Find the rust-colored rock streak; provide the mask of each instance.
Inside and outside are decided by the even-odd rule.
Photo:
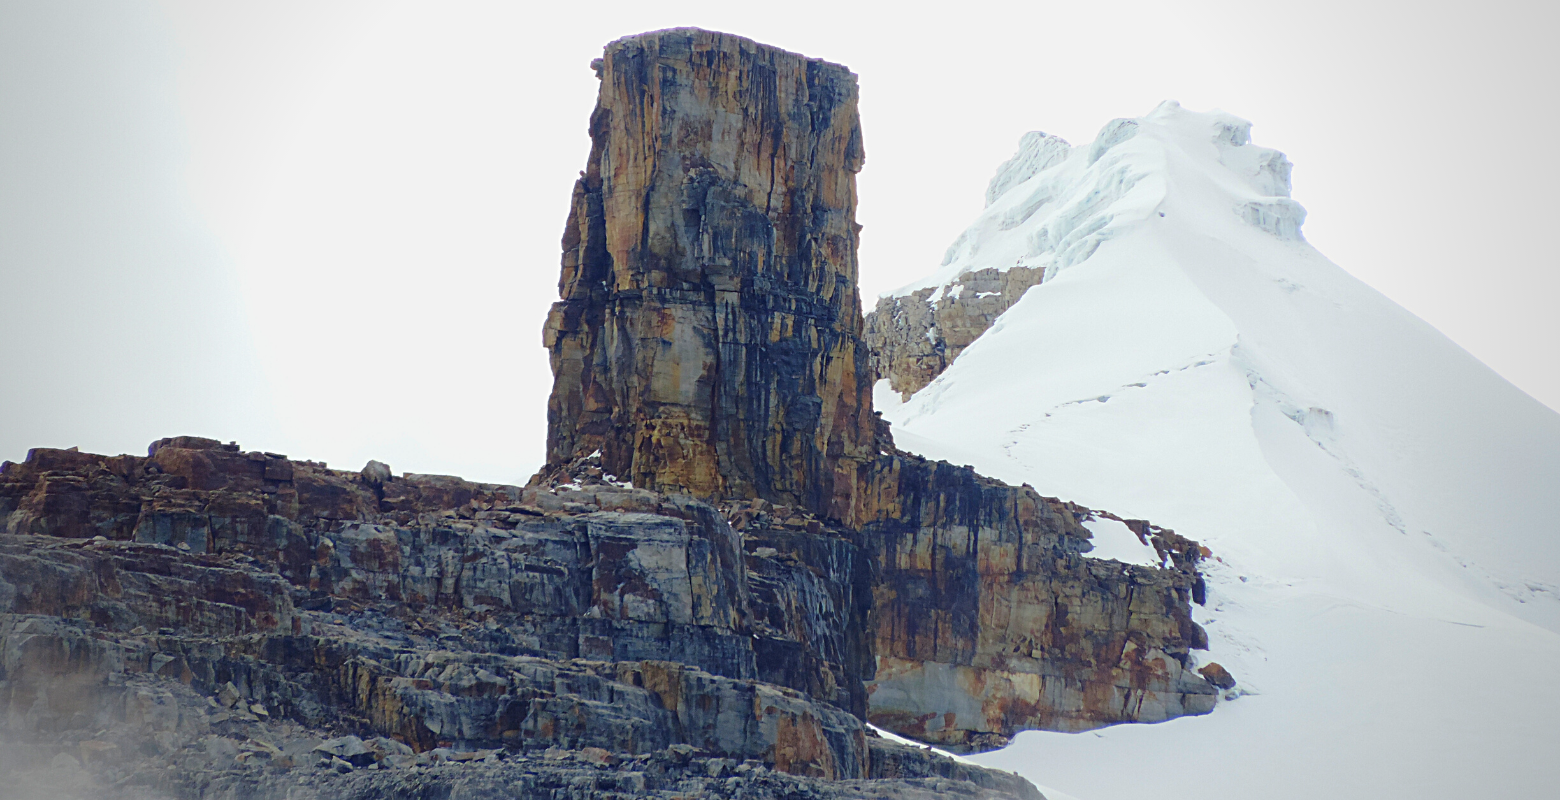
[[[721,33],[679,28],[612,42],[598,66],[602,89],[591,122],[592,148],[587,169],[575,188],[565,236],[560,298],[548,318],[544,337],[556,382],[549,403],[548,463],[558,465],[600,449],[605,470],[641,487],[714,499],[758,497],[819,512],[827,505],[837,465],[875,456],[870,405],[858,296],[855,175],[864,163],[855,76],[843,67]]]

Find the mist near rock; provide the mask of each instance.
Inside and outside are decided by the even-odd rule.
[[[42,746],[13,730],[0,730],[0,800],[103,800],[111,796],[116,800],[169,800],[167,794],[142,786],[106,786],[86,769],[77,755]]]

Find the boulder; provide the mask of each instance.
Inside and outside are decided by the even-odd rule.
[[[1209,684],[1222,690],[1232,689],[1237,684],[1236,680],[1226,668],[1216,662],[1211,662],[1196,671],[1205,678]]]

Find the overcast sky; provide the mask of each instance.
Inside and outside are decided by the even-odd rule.
[[[1027,130],[1044,130],[1084,144],[1111,118],[1142,115],[1166,98],[1198,110],[1219,108],[1254,121],[1253,141],[1289,154],[1308,239],[1332,260],[1425,319],[1533,396],[1560,408],[1560,277],[1552,242],[1560,168],[1548,150],[1556,125],[1553,3],[1194,2],[873,4],[557,3],[540,12],[523,3],[167,0],[72,2],[0,0],[0,457],[19,461],[33,445],[138,453],[157,437],[194,433],[354,469],[375,457],[402,471],[453,473],[484,480],[522,482],[541,461],[549,374],[539,335],[546,309],[556,296],[559,242],[572,183],[588,153],[586,125],[598,85],[587,65],[611,38],[682,24],[724,30],[848,65],[860,75],[868,165],[860,177],[863,294],[868,298],[927,273],[982,206],[985,183]]]

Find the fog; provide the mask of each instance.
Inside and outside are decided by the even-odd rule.
[[[1547,235],[1560,167],[1528,141],[1553,127],[1554,11],[1538,4],[1336,3],[1232,5],[1226,3],[958,4],[929,11],[864,4],[597,3],[541,9],[514,3],[295,2],[220,4],[191,0],[62,3],[0,1],[0,443],[0,457],[19,461],[33,445],[135,453],[158,437],[194,433],[354,469],[374,457],[401,471],[453,473],[484,480],[522,482],[540,462],[549,376],[539,330],[556,288],[560,236],[572,183],[589,151],[585,128],[597,86],[588,64],[611,38],[679,24],[725,30],[848,65],[860,75],[868,165],[860,177],[864,298],[928,273],[981,206],[986,180],[1027,130],[1041,129],[1083,144],[1112,117],[1142,115],[1166,98],[1195,109],[1221,108],[1254,121],[1253,141],[1289,153],[1309,240],[1336,262],[1427,320],[1538,399],[1560,407],[1560,321],[1547,308],[1560,283]]]

